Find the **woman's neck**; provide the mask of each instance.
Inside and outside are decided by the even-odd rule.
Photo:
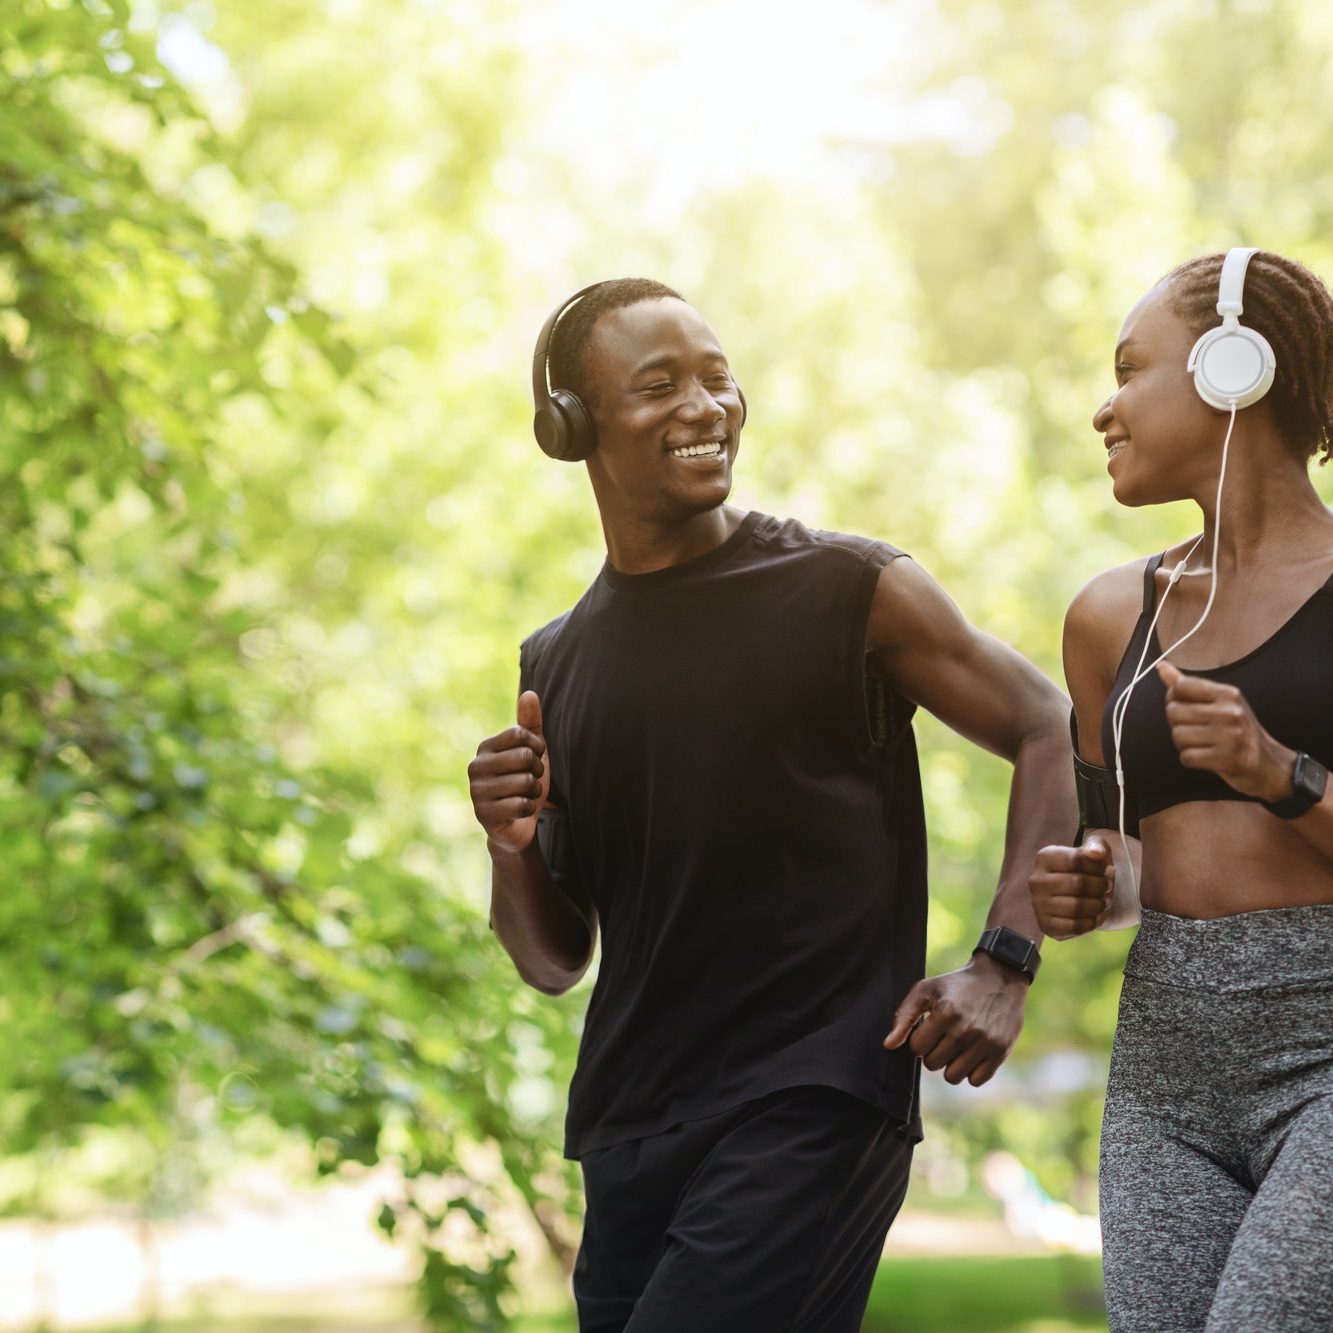
[[[1203,536],[1189,562],[1190,572],[1211,567],[1216,538],[1218,566],[1222,572],[1255,566],[1303,551],[1326,558],[1333,539],[1333,517],[1313,486],[1305,466],[1291,454],[1279,461],[1258,456],[1251,462],[1236,455],[1242,452],[1233,446],[1221,497],[1220,524],[1218,518],[1216,482],[1196,499],[1204,517]]]

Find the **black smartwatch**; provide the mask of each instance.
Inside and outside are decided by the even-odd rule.
[[[1041,961],[1037,945],[1029,939],[1003,925],[985,930],[973,952],[984,952],[1006,966],[1021,973],[1030,981],[1034,978]]]
[[[1292,795],[1274,802],[1263,802],[1265,808],[1278,817],[1285,819],[1292,819],[1302,815],[1322,800],[1328,777],[1328,769],[1305,752],[1296,755],[1291,772]]]

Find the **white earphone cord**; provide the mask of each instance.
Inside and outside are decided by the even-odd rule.
[[[1115,772],[1119,798],[1118,830],[1136,901],[1139,891],[1137,877],[1129,851],[1126,827],[1126,793],[1121,748],[1124,720],[1130,697],[1137,684],[1202,627],[1213,607],[1218,585],[1218,562],[1222,501],[1231,438],[1238,408],[1233,400],[1230,405],[1230,418],[1222,449],[1222,457],[1215,503],[1209,595],[1201,615],[1190,629],[1161,653],[1145,668],[1143,664],[1155,629],[1168,596],[1185,571],[1184,567],[1203,539],[1202,533],[1174,568],[1148,627],[1135,673],[1112,709]]]

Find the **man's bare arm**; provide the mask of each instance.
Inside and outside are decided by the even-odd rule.
[[[550,874],[537,841],[539,817],[548,804],[550,780],[538,695],[528,690],[518,700],[517,725],[482,742],[468,770],[474,814],[485,831],[492,862],[491,924],[524,981],[547,994],[559,995],[577,983],[591,962],[597,929],[596,913],[574,880],[559,886]]]
[[[898,690],[973,742],[1015,765],[999,884],[987,917],[987,925],[1003,925],[1037,942],[1042,937],[1027,889],[1029,869],[1039,847],[1077,823],[1067,732],[1068,702],[1058,689],[1017,652],[971,626],[945,592],[913,562],[902,557],[881,572],[871,611],[867,645]],[[978,953],[958,971],[920,981],[900,1005],[885,1045],[893,1047],[908,1043],[930,1070],[943,1069],[947,1081],[980,1084],[988,1080],[1006,1057],[1020,1032],[1028,982],[1020,973]]]
[[[1010,647],[970,625],[942,588],[912,560],[900,557],[883,570],[878,584],[868,630],[869,646],[898,689],[964,737],[1015,764],[1004,853],[997,893],[986,923],[1006,926],[1034,938],[1039,932],[1027,892],[1027,876],[1037,850],[1047,842],[1066,839],[1077,821],[1068,735],[1069,700],[1032,663]]]

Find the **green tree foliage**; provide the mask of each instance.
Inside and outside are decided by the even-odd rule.
[[[156,57],[155,31],[119,4],[8,4],[0,48],[0,517],[0,737],[0,854],[6,959],[0,995],[6,1030],[0,1109],[8,1152],[59,1156],[95,1125],[118,1127],[160,1158],[194,1117],[218,1123],[259,1113],[309,1139],[321,1169],[388,1161],[403,1177],[380,1222],[423,1247],[425,1304],[442,1327],[497,1325],[513,1248],[492,1217],[525,1197],[558,1239],[557,1210],[568,1197],[552,1131],[554,1100],[538,1080],[569,1030],[561,1008],[535,1005],[497,979],[498,960],[476,907],[462,908],[421,856],[421,812],[380,820],[386,790],[420,791],[424,744],[395,749],[397,725],[425,688],[419,679],[395,716],[377,714],[369,687],[353,705],[362,727],[338,746],[321,723],[320,679],[282,648],[307,626],[349,630],[348,660],[374,650],[374,603],[402,604],[390,570],[404,550],[392,515],[322,540],[352,447],[345,422],[374,401],[377,367],[362,367],[293,265],[252,226],[241,158]],[[349,597],[335,573],[365,555]]]

